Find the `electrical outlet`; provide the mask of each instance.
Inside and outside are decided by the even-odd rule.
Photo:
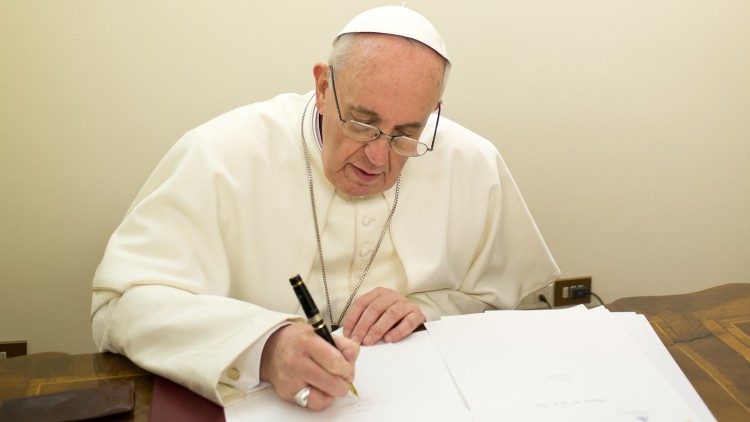
[[[590,303],[591,299],[592,281],[592,277],[588,276],[586,277],[580,277],[561,279],[557,280],[554,284],[554,306],[565,306]]]
[[[553,296],[553,291],[554,285],[550,284],[524,297],[517,307],[516,309],[522,310],[543,309],[547,309],[552,306]],[[538,298],[542,295],[546,298],[550,305],[549,306]]]
[[[9,342],[0,342],[0,359],[10,358],[17,356],[22,356],[27,354],[27,341],[11,341]]]

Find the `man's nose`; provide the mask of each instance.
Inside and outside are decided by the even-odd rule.
[[[382,133],[381,136],[376,139],[369,142],[365,145],[365,153],[370,162],[376,166],[383,166],[387,162],[390,149],[390,137]]]

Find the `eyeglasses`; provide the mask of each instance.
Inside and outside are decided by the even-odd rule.
[[[331,83],[339,119],[340,119],[342,132],[349,137],[355,140],[363,142],[369,142],[377,139],[382,135],[389,138],[389,144],[391,149],[398,154],[409,157],[421,156],[427,152],[433,150],[442,106],[438,103],[437,116],[432,141],[430,147],[423,143],[410,137],[402,135],[392,135],[382,132],[379,128],[354,120],[344,120],[341,114],[335,85],[334,70],[331,65]]]

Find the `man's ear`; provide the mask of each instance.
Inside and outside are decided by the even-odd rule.
[[[316,102],[317,109],[320,114],[323,114],[325,96],[327,92],[328,86],[328,65],[323,63],[316,63],[313,68],[313,74],[315,82]]]

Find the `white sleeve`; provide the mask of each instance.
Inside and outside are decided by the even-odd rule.
[[[210,147],[200,142],[199,135],[189,133],[170,150],[143,187],[127,215],[110,240],[93,282],[92,326],[96,342],[101,349],[125,355],[142,368],[172,380],[219,404],[226,405],[242,397],[257,381],[257,368],[239,383],[226,384],[222,379],[244,351],[265,338],[280,324],[303,319],[296,315],[276,312],[254,304],[229,297],[233,289],[233,264],[227,256],[239,246],[228,241],[227,229],[221,225],[233,210],[234,191],[223,175],[222,157],[217,156]],[[258,366],[256,347],[242,366]]]
[[[483,235],[478,244],[466,248],[474,252],[471,264],[457,289],[439,289],[412,293],[407,298],[419,305],[428,320],[439,320],[440,316],[482,312],[489,309],[514,309],[524,296],[553,282],[559,276],[560,272],[536,225],[516,184],[499,154],[495,154],[497,176],[493,173],[488,176],[489,180],[499,180],[498,184],[487,191],[486,196],[475,202],[476,209],[484,209],[483,213],[475,212],[470,214],[474,220],[466,217],[466,224],[480,225]],[[483,219],[477,219],[476,215],[484,215]]]
[[[157,285],[130,287],[125,293],[100,306],[93,316],[93,324],[95,339],[101,350],[124,354],[142,368],[170,379],[225,407],[242,398],[259,385],[259,369],[260,355],[267,339],[274,331],[288,322],[301,318],[264,309],[249,303],[219,296],[194,294],[170,287]],[[107,296],[107,292],[94,292],[95,301]],[[224,382],[236,378],[235,382]],[[233,369],[239,372],[235,377]]]
[[[488,309],[494,309],[494,307],[469,294],[457,290],[443,289],[424,292],[413,293],[407,296],[407,299],[418,305],[428,321],[439,320],[442,316],[475,313],[483,312]]]

